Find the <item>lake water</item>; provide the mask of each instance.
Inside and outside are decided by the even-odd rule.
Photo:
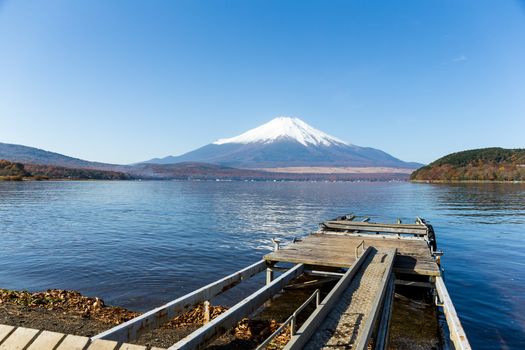
[[[443,265],[446,270],[446,283],[473,347],[477,349],[525,349],[525,184],[509,184],[434,185],[403,183],[217,182],[183,182],[169,181],[133,182],[46,182],[0,183],[0,288],[38,290],[51,288],[76,289],[87,295],[100,296],[108,303],[139,310],[145,310],[175,298],[258,260],[271,249],[271,238],[278,237],[287,241],[316,229],[318,222],[351,212],[393,222],[398,218],[411,223],[417,214],[431,221],[437,233],[438,247],[444,250]]]

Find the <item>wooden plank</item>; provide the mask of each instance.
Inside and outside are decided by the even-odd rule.
[[[354,221],[350,223],[345,221],[335,220],[329,220],[322,223],[345,224],[365,227],[369,227],[374,226],[388,228],[400,228],[420,230],[426,230],[426,226],[422,224],[413,224],[391,223],[379,223],[367,221]]]
[[[117,342],[113,341],[100,339],[96,339],[89,345],[88,350],[114,350],[117,348],[118,344]]]
[[[364,261],[371,252],[371,248],[369,246],[355,263],[344,275],[309,317],[287,344],[284,348],[284,350],[301,350],[331,310],[337,301],[342,292],[346,289]]]
[[[263,287],[232,307],[224,313],[178,342],[168,349],[175,350],[185,350],[204,349],[208,344],[234,326],[244,317],[250,314],[263,304],[267,300],[272,296],[276,294],[289,282],[303,273],[304,268],[304,264],[298,264],[277,278],[268,285]]]
[[[197,304],[208,300],[230,288],[242,281],[266,269],[267,265],[265,259],[258,262],[192,292],[130,320],[112,328],[91,338],[113,340],[120,342],[127,342],[135,340],[142,334],[157,327],[178,315],[188,310]]]
[[[378,235],[367,233],[361,234],[313,234],[304,238],[294,244],[283,247],[282,251],[290,248],[294,249],[298,247],[310,247],[313,245],[319,245],[322,247],[329,247],[333,246],[341,250],[351,249],[363,241],[369,242],[369,245],[380,245],[386,248],[395,247],[399,249],[404,249],[408,252],[419,252],[427,254],[430,254],[430,250],[426,241],[420,238],[407,238],[403,237]]]
[[[55,349],[56,345],[66,336],[65,334],[48,331],[42,331],[38,336],[28,348],[27,350],[51,350]]]
[[[16,327],[5,325],[0,324],[0,343],[2,343],[2,342],[15,328]]]
[[[404,234],[411,234],[426,235],[428,231],[426,226],[420,225],[414,225],[394,224],[390,225],[369,223],[370,222],[350,222],[352,223],[341,221],[327,221],[322,224],[324,230],[328,230],[332,229],[339,230],[358,231],[365,232],[382,232]]]
[[[470,350],[471,348],[468,340],[458,316],[449,294],[442,277],[436,277],[436,289],[438,293],[439,298],[443,304],[443,308],[446,318],[450,333],[450,337],[454,344],[455,349],[460,350]]]
[[[84,350],[84,349],[88,343],[89,343],[90,339],[86,337],[74,335],[67,335],[64,339],[59,345],[56,349],[57,350]]]
[[[21,350],[28,346],[28,345],[36,336],[39,332],[39,330],[30,328],[18,327],[15,331],[11,333],[8,338],[4,340],[0,346],[0,350]]]
[[[123,343],[120,348],[117,349],[121,350],[145,350],[147,349],[146,346],[138,345],[135,344]],[[162,350],[164,349],[157,348],[153,348],[151,349],[157,349]]]

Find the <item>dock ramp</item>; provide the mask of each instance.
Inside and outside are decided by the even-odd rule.
[[[396,249],[377,249],[370,247],[363,256],[364,260],[353,276],[349,276],[347,281],[344,276],[330,293],[292,338],[284,349],[305,349],[309,350],[318,349],[365,349],[376,326],[387,289],[392,293],[392,288],[387,288],[391,279],[391,275]]]

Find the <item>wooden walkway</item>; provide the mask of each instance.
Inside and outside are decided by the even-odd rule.
[[[146,346],[123,343],[119,343],[115,341],[105,340],[92,340],[87,337],[59,333],[28,328],[4,325],[0,325],[0,350],[147,350]],[[164,349],[154,347],[149,350],[162,350]]]
[[[354,251],[364,240],[365,247],[372,246],[378,249],[397,249],[397,254],[394,263],[394,273],[400,273],[433,276],[440,276],[440,270],[433,257],[426,242],[420,239],[411,239],[405,238],[401,239],[394,235],[390,237],[368,235],[346,235],[342,233],[316,233],[308,236],[302,240],[264,256],[265,261],[273,262],[280,262],[303,263],[308,265],[338,267],[350,267],[356,262]]]
[[[310,339],[304,349],[309,350],[324,349],[363,349],[367,346],[378,317],[380,305],[382,304],[392,268],[395,253],[395,249],[387,250],[372,250],[349,285],[341,295],[336,304]]]

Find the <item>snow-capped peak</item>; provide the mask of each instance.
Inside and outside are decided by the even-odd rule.
[[[292,139],[306,146],[310,145],[319,146],[328,146],[340,144],[349,144],[341,140],[331,136],[319,130],[312,127],[300,119],[291,117],[278,117],[256,128],[255,128],[235,137],[216,140],[213,144],[220,145],[230,143],[238,143],[242,144],[253,143],[270,143],[280,139]]]

